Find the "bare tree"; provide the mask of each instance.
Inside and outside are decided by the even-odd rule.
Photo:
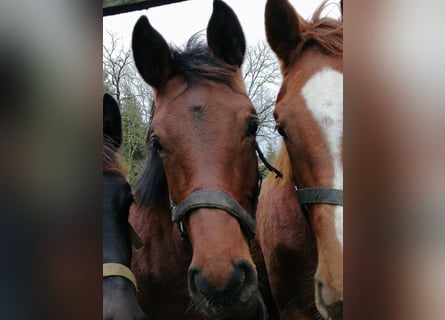
[[[104,88],[115,96],[121,108],[125,108],[125,100],[137,100],[132,102],[137,104],[143,117],[144,122],[148,123],[151,112],[151,108],[153,100],[153,94],[152,90],[139,75],[137,70],[133,61],[132,55],[130,50],[124,50],[120,42],[120,38],[109,32],[108,33],[112,43],[108,47],[103,45],[103,68]]]
[[[132,95],[137,101],[137,102],[140,107],[144,122],[149,123],[151,113],[151,109],[153,105],[154,97],[152,88],[145,82],[139,74],[133,61],[133,59],[131,59],[130,69],[133,76],[128,84],[131,87]]]
[[[111,87],[114,91],[113,93],[117,100],[120,106],[122,102],[122,93],[124,89],[125,82],[128,82],[132,75],[129,73],[131,60],[131,53],[129,50],[125,51],[121,44],[119,47],[120,39],[114,34],[107,32],[111,40],[111,47],[103,46],[103,63],[104,81],[110,83]]]
[[[275,131],[275,122],[273,118],[273,107],[274,109],[277,94],[281,80],[281,75],[276,57],[272,52],[267,44],[263,41],[254,46],[248,48],[245,61],[243,67],[244,79],[246,86],[247,92],[257,111],[260,123],[258,135],[259,143],[266,147],[266,150],[277,150],[279,136]]]
[[[103,46],[103,70],[104,90],[114,95],[120,107],[122,117],[123,137],[124,140],[122,149],[124,158],[128,167],[129,178],[130,184],[134,185],[145,161],[145,138],[149,122],[149,118],[153,97],[151,89],[142,79],[138,74],[135,68],[130,50],[124,50],[119,39],[114,34],[108,33],[112,43]]]

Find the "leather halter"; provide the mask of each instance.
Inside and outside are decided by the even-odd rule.
[[[188,197],[178,204],[172,206],[172,222],[177,223],[182,240],[187,240],[188,236],[182,220],[187,217],[191,212],[193,210],[200,208],[211,208],[223,210],[236,219],[239,223],[248,240],[250,241],[255,237],[256,231],[256,224],[255,217],[258,198],[261,188],[262,180],[260,175],[259,179],[257,192],[253,206],[253,211],[251,215],[232,197],[223,191],[215,190],[198,190],[190,194]],[[268,163],[260,149],[258,143],[256,143],[256,150],[258,153],[259,157],[266,167],[266,168],[275,173],[277,178],[281,178],[282,176],[281,172]]]
[[[134,275],[130,269],[126,266],[122,264],[118,263],[103,263],[103,278],[114,276],[120,276],[125,278],[129,280],[133,285],[136,291],[137,293],[138,291],[136,280]]]
[[[310,225],[310,221],[305,205],[310,204],[326,204],[343,206],[343,190],[336,189],[332,188],[323,187],[305,188],[299,188],[295,187],[296,194],[304,215]]]
[[[212,208],[224,210],[227,213],[237,219],[242,229],[245,233],[248,239],[250,240],[255,236],[256,224],[254,217],[248,214],[242,206],[232,197],[225,192],[214,190],[198,190],[189,195],[188,197],[177,205],[172,207],[172,221],[178,224],[182,239],[188,239],[182,220],[193,210],[200,208]]]
[[[132,225],[130,223],[129,228],[129,230],[131,242],[134,248],[139,249],[145,244],[138,234],[134,229]]]

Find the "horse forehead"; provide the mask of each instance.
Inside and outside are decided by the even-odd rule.
[[[156,100],[159,115],[171,115],[175,114],[179,116],[186,116],[186,113],[194,119],[204,119],[204,117],[217,117],[221,120],[242,113],[250,113],[254,112],[253,106],[247,95],[224,84],[210,81],[202,84],[198,84],[191,86],[182,86],[179,90],[175,88],[170,92],[164,91],[163,94],[158,96]]]
[[[325,67],[310,77],[303,86],[301,90],[301,93],[306,103],[307,108],[310,110],[316,120],[324,127],[330,126],[336,123],[340,125],[343,119],[343,74],[333,68]]]
[[[288,85],[289,89],[301,88],[312,78],[317,74],[327,69],[334,70],[341,74],[343,73],[343,60],[341,56],[334,56],[325,54],[315,47],[307,50],[290,66],[285,71],[283,77]]]
[[[343,74],[332,68],[327,67],[312,75],[301,89],[301,94],[311,115],[318,124],[324,134],[327,143],[334,161],[336,176],[338,175],[338,184],[342,185],[341,173],[342,167],[342,157],[343,117]]]
[[[182,101],[187,101],[189,106],[196,105],[219,106],[223,105],[226,109],[232,106],[247,104],[249,100],[248,101],[247,95],[230,87],[227,85],[220,83],[212,82],[194,86],[184,91],[178,98]]]

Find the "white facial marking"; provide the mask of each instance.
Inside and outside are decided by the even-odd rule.
[[[318,122],[324,133],[332,156],[334,168],[334,174],[333,187],[337,189],[343,189],[343,171],[341,145],[343,130],[343,74],[331,68],[324,68],[309,79],[302,89],[302,95],[306,102],[307,107],[311,112],[315,120]],[[343,206],[335,206],[335,226],[338,240],[343,248]]]

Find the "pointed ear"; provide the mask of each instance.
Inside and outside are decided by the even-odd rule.
[[[341,14],[343,20],[343,0],[341,0],[340,2],[341,10]]]
[[[266,4],[265,17],[266,32],[268,43],[272,49],[285,66],[288,66],[292,52],[298,45],[301,40],[300,33],[300,27],[297,13],[290,3],[286,0],[268,0]]]
[[[122,131],[121,116],[118,104],[117,103],[112,96],[108,94],[104,94],[103,99],[103,137],[108,136],[111,140],[112,145],[117,149],[119,148],[122,142]]]
[[[143,79],[151,86],[158,89],[169,79],[172,71],[172,60],[169,46],[162,36],[151,26],[147,17],[142,15],[137,22],[133,30],[132,39],[132,50],[135,63],[138,70]]]
[[[244,35],[238,19],[233,10],[222,1],[220,0],[214,0],[213,5],[213,12],[207,27],[207,40],[209,47],[216,56],[228,64],[239,68],[243,63],[246,46]]]

